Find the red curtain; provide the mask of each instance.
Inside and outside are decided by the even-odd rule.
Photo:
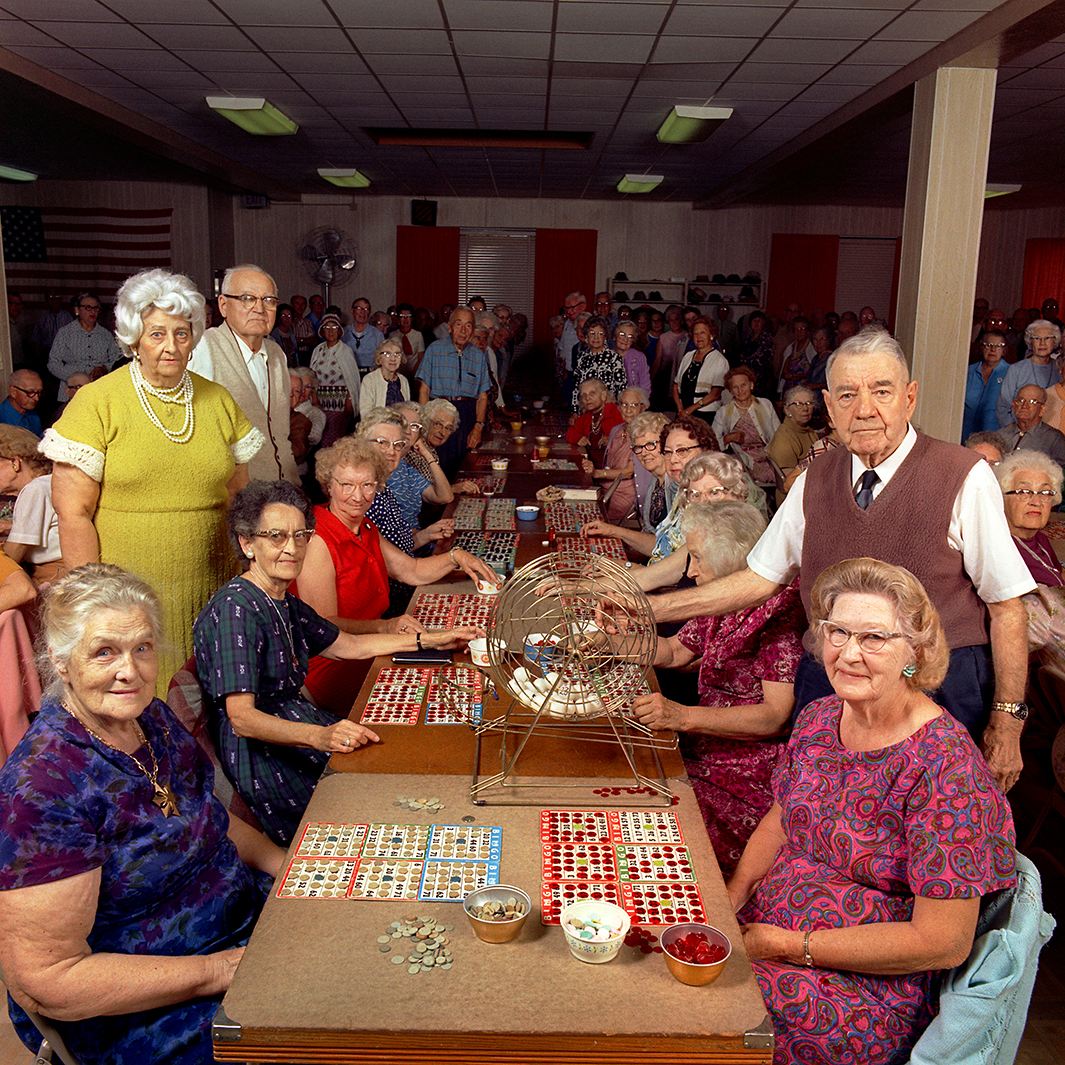
[[[1046,298],[1058,299],[1059,306],[1065,305],[1065,238],[1034,238],[1027,241],[1025,254],[1022,303],[1024,307],[1040,307]]]
[[[577,291],[585,292],[590,310],[596,288],[597,230],[537,229],[536,236],[533,322],[533,341],[536,349],[551,352],[553,343],[549,320],[558,313],[568,292]]]
[[[772,240],[766,306],[767,313],[783,318],[788,304],[794,301],[800,304],[807,312],[812,308],[831,308],[835,305],[836,282],[839,248],[839,236],[833,235],[774,234]]]
[[[436,310],[445,302],[456,303],[458,294],[460,231],[457,227],[402,226],[397,226],[396,249],[396,303],[402,301]]]

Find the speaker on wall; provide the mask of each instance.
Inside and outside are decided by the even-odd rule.
[[[437,201],[421,200],[411,200],[411,224],[418,226],[435,226],[437,215]]]

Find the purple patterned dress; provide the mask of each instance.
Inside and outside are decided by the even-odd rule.
[[[901,742],[873,752],[851,752],[842,746],[837,735],[843,701],[832,696],[813,702],[798,714],[790,741],[773,777],[774,798],[781,806],[785,842],[751,902],[738,914],[741,923],[763,922],[789,929],[814,930],[911,919],[915,894],[934,899],[969,898],[1008,888],[1015,882],[1015,834],[1010,810],[964,727],[945,712]],[[866,1065],[907,1062],[913,1044],[935,1014],[932,972],[889,977],[755,961],[754,968],[778,1036],[774,1061]]]
[[[228,815],[213,794],[214,775],[207,758],[163,702],[155,699],[138,719],[159,763],[159,780],[168,781],[177,798],[178,813],[167,818],[151,801],[153,787],[128,756],[93,739],[79,722],[58,705],[46,703],[0,772],[0,817],[6,829],[0,838],[0,890],[50,883],[100,869],[101,883],[95,921],[87,941],[94,953],[183,955],[204,954],[245,944],[269,888],[269,880],[245,866],[227,835]],[[71,1051],[85,1065],[202,1065],[213,1061],[210,1031],[220,996],[129,1014],[62,1023],[59,1027]],[[41,1038],[20,1008],[9,998],[10,1016],[23,1042],[35,1052]],[[143,748],[136,755],[144,765],[151,762]]]
[[[806,621],[797,586],[793,584],[760,606],[719,617],[697,618],[686,623],[676,636],[683,645],[702,658],[699,673],[699,703],[703,706],[736,706],[763,702],[762,680],[792,684],[801,654]],[[681,742],[687,770],[723,874],[728,876],[734,869],[751,834],[772,805],[771,775],[784,741],[783,737],[757,741],[734,740],[694,733],[682,734]]]

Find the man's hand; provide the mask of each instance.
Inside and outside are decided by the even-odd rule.
[[[469,433],[467,439],[467,448],[471,450],[476,449],[480,444],[482,437],[482,425],[478,422]]]
[[[990,720],[982,735],[981,748],[990,770],[1002,792],[1007,793],[1018,780],[1023,765],[1019,742],[1024,723],[1001,711],[992,711]]]

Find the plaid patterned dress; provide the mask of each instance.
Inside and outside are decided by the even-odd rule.
[[[288,592],[283,601],[274,601],[249,580],[238,576],[222,587],[213,597],[195,622],[194,639],[198,672],[210,714],[212,733],[225,773],[270,836],[278,844],[287,845],[298,828],[302,815],[329,755],[318,750],[277,744],[237,736],[226,713],[225,699],[228,694],[254,693],[256,709],[284,720],[327,727],[336,723],[336,718],[312,705],[301,693],[311,657],[332,645],[340,630]]]

